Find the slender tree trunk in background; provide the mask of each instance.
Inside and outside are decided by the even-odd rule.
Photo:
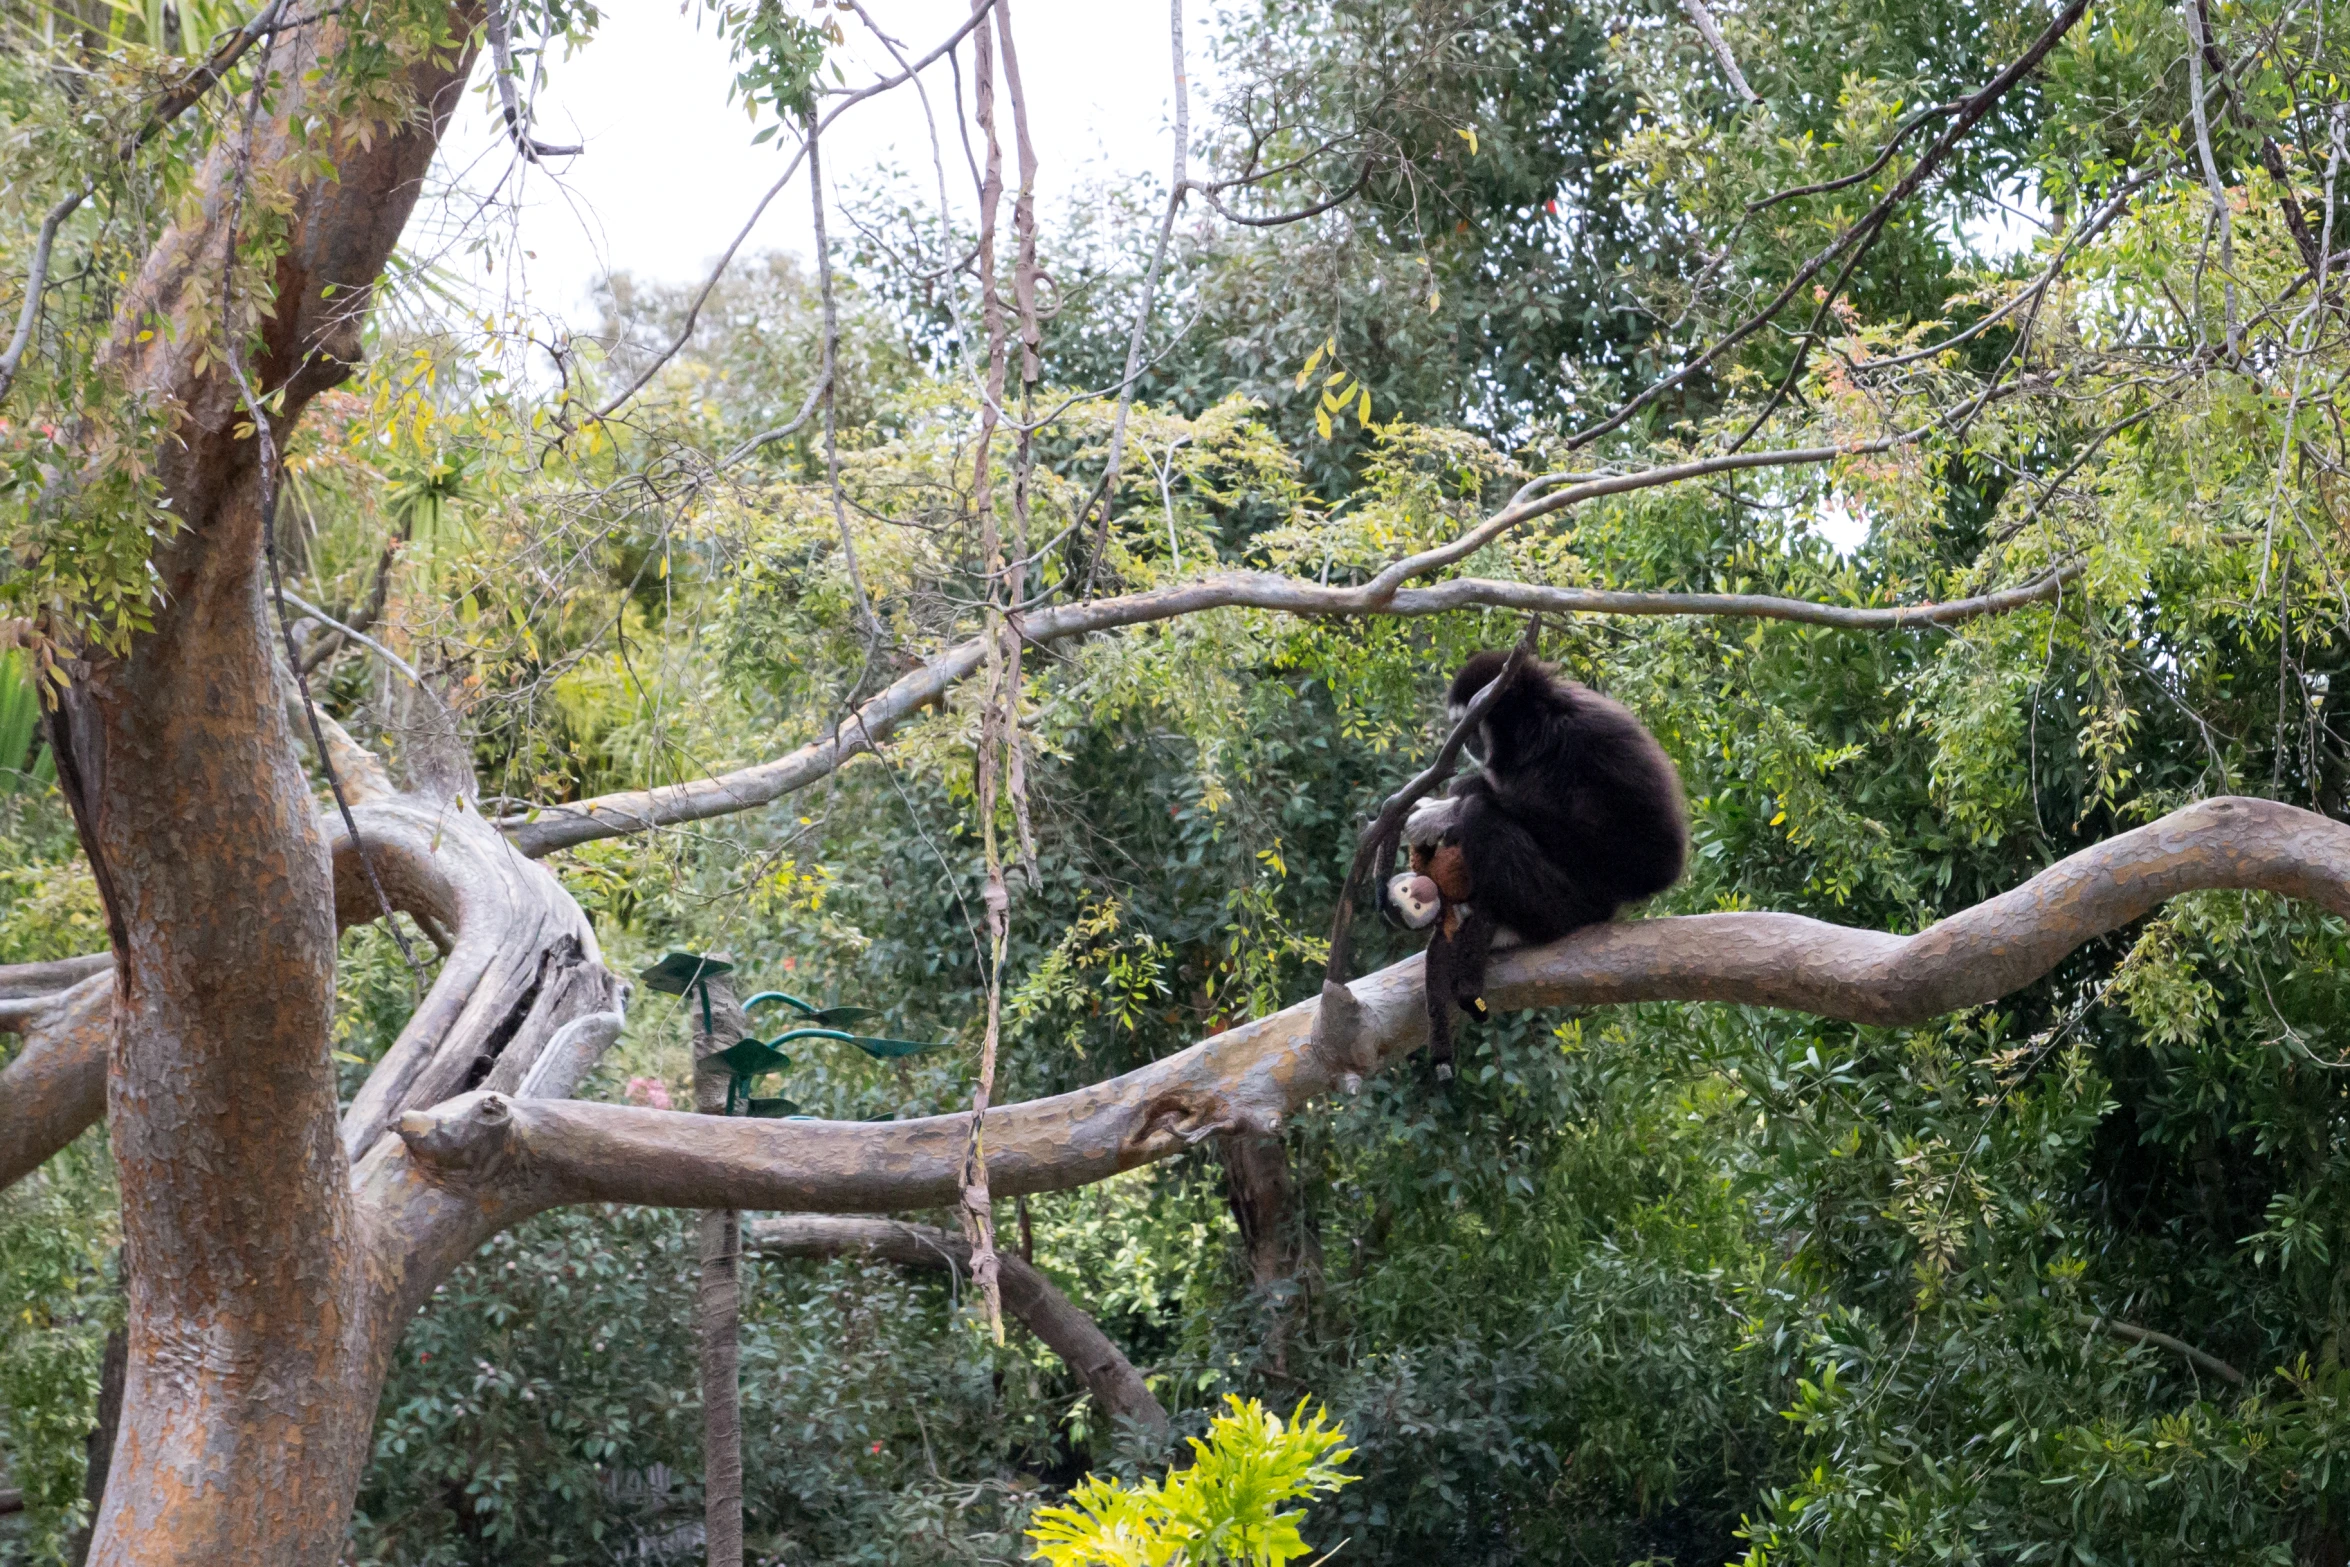
[[[704,1211],[700,1223],[700,1274],[697,1329],[704,1418],[705,1523],[708,1567],[741,1567],[743,1556],[743,1481],[739,1377],[741,1215],[734,1209]],[[690,993],[684,998],[694,1032],[694,1109],[703,1114],[722,1115],[727,1105],[728,1069],[709,1058],[750,1034],[748,1019],[726,977],[704,980],[709,1006],[707,1025],[700,996]]]
[[[1281,1134],[1243,1131],[1218,1135],[1215,1145],[1226,1172],[1228,1202],[1241,1234],[1249,1264],[1252,1289],[1265,1310],[1265,1352],[1275,1371],[1287,1372],[1286,1343],[1292,1313],[1310,1293],[1320,1265],[1319,1249],[1308,1232]]]

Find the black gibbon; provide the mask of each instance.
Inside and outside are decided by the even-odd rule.
[[[1479,770],[1454,780],[1445,795],[1419,801],[1403,830],[1414,870],[1389,880],[1383,912],[1410,929],[1434,926],[1425,963],[1432,1057],[1441,1075],[1450,1075],[1454,1008],[1463,1006],[1481,1017],[1489,948],[1496,930],[1508,930],[1529,944],[1542,944],[1612,918],[1620,907],[1663,892],[1680,878],[1687,855],[1686,811],[1678,773],[1658,742],[1626,708],[1535,661],[1523,664],[1465,743]],[[1457,724],[1474,698],[1503,669],[1505,654],[1483,651],[1463,664],[1447,696],[1449,723]]]

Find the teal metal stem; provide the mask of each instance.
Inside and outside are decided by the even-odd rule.
[[[773,1001],[781,1001],[796,1009],[804,1016],[812,1018],[819,1014],[820,1009],[801,999],[788,993],[770,990],[758,993],[741,1004],[746,1013],[763,1004]]]

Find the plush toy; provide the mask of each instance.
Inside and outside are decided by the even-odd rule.
[[[1481,996],[1460,994],[1464,981],[1473,979],[1461,959],[1490,941],[1490,932],[1469,902],[1472,890],[1462,849],[1452,832],[1414,834],[1406,830],[1411,869],[1390,878],[1382,905],[1389,918],[1405,928],[1431,931],[1424,964],[1425,995],[1430,1027],[1430,1056],[1440,1080],[1451,1077],[1454,1052],[1454,1008],[1467,1009],[1481,1020],[1488,1014]]]

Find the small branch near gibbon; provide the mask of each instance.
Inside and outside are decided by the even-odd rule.
[[[1379,813],[1359,832],[1357,849],[1341,887],[1330,930],[1328,957],[1313,1033],[1313,1046],[1327,1060],[1354,1061],[1362,1022],[1361,1008],[1347,987],[1356,896],[1393,862],[1405,821],[1413,805],[1451,777],[1465,743],[1524,664],[1535,656],[1540,636],[1540,615],[1532,616],[1495,677],[1475,696],[1444,740],[1430,764],[1385,801]],[[1359,1086],[1359,1073],[1342,1076],[1342,1086],[1351,1095]]]
[[[2013,889],[1905,936],[1770,912],[1643,918],[1585,928],[1557,943],[1496,954],[1484,996],[1499,1011],[1673,1000],[1773,1007],[1875,1027],[1915,1026],[1957,1010],[1988,1004],[2044,977],[2080,945],[2131,924],[2179,894],[2202,889],[2258,890],[2293,897],[2350,917],[2350,825],[2273,801],[2228,796],[2198,803],[2072,855]],[[428,1187],[467,1221],[446,1240],[452,1250],[549,1206],[603,1202],[804,1212],[884,1213],[945,1206],[956,1200],[969,1125],[963,1114],[878,1123],[708,1120],[628,1106],[520,1099],[479,1091],[405,1116],[373,1180],[415,1202]],[[1416,956],[1353,982],[1364,1018],[1352,1060],[1333,1060],[1312,1047],[1318,997],[1233,1029],[1119,1077],[1063,1095],[994,1108],[989,1123],[991,1189],[1000,1197],[1076,1188],[1180,1153],[1223,1131],[1277,1132],[1301,1108],[1341,1087],[1345,1075],[1401,1062],[1429,1038],[1421,959]]]
[[[1130,1360],[1092,1319],[1019,1254],[1007,1251],[998,1256],[1004,1308],[1059,1357],[1084,1383],[1105,1415],[1114,1420],[1131,1420],[1161,1439],[1169,1432],[1168,1416]],[[769,1258],[792,1257],[833,1258],[863,1253],[903,1266],[969,1272],[970,1248],[962,1238],[935,1227],[894,1220],[826,1215],[804,1215],[758,1220],[744,1229],[744,1250]]]
[[[2143,1327],[2087,1312],[2077,1312],[2074,1319],[2084,1328],[2128,1341],[2163,1349],[2177,1355],[2196,1367],[2217,1376],[2232,1386],[2243,1387],[2247,1380],[2244,1374],[2227,1362],[2173,1336]]]

